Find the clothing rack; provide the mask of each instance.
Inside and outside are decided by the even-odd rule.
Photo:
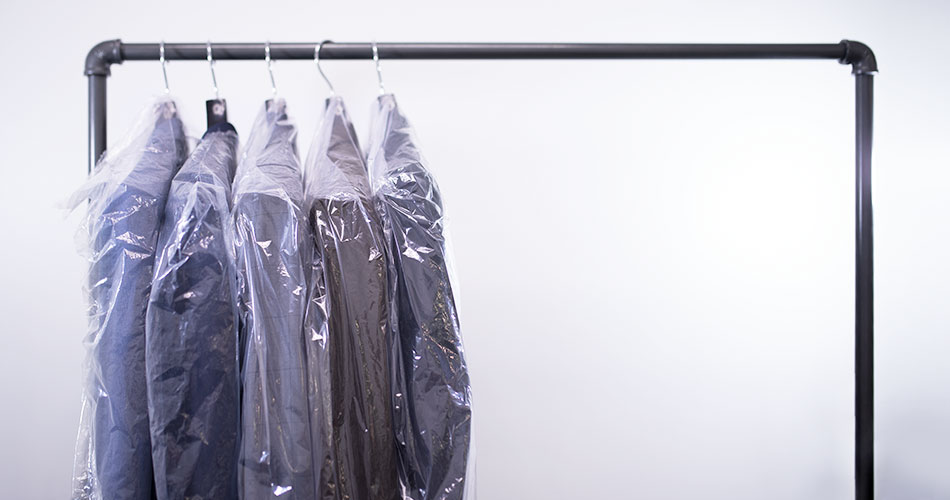
[[[846,40],[833,44],[645,44],[611,43],[340,43],[329,42],[319,43],[124,43],[119,40],[108,40],[95,45],[85,59],[85,74],[88,78],[89,134],[89,166],[90,170],[106,148],[106,84],[111,65],[133,60],[159,61],[163,47],[165,60],[207,60],[209,46],[215,60],[265,60],[265,47],[269,47],[270,59],[313,59],[318,46],[320,59],[373,59],[375,47],[379,59],[702,59],[827,59],[850,65],[855,79],[856,198],[855,311],[855,500],[873,500],[874,496],[873,291],[873,263],[871,161],[873,94],[873,74],[878,71],[875,56],[868,46],[860,42]]]

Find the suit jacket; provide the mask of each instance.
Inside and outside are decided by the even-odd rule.
[[[394,311],[397,341],[393,351],[395,370],[393,380],[395,433],[408,495],[414,500],[459,500],[472,497],[471,428],[472,395],[446,253],[441,193],[417,147],[408,121],[398,108],[392,94],[378,97],[374,110],[369,158],[377,201],[383,216],[391,261],[391,281],[394,285]]]
[[[165,210],[165,221],[161,229],[160,247],[146,319],[146,352],[150,426],[157,498],[161,500],[178,500],[186,498],[232,499],[237,497],[237,461],[240,393],[238,358],[236,287],[229,214],[231,180],[234,175],[238,137],[231,124],[221,123],[209,129],[174,179]]]
[[[308,191],[316,257],[323,269],[311,293],[312,303],[321,304],[326,315],[329,371],[331,452],[335,480],[334,487],[324,498],[348,498],[356,500],[390,500],[400,498],[397,477],[397,460],[393,437],[388,349],[391,341],[385,247],[380,219],[372,203],[365,164],[354,131],[339,96],[328,99],[323,122],[316,135],[308,163]]]
[[[241,332],[243,377],[242,436],[240,467],[241,497],[249,499],[271,498],[312,500],[316,490],[310,422],[310,395],[308,388],[306,345],[303,327],[307,285],[303,259],[306,230],[301,173],[296,147],[296,128],[287,118],[284,100],[269,102],[259,114],[252,129],[235,182],[233,215],[236,229],[236,253],[240,277]]]
[[[150,500],[153,495],[153,486],[146,387],[145,316],[151,286],[157,241],[170,183],[186,155],[185,136],[173,102],[162,98],[147,110],[138,130],[132,132],[121,148],[107,152],[90,182],[95,186],[81,197],[91,197],[87,222],[92,260],[88,277],[90,331],[85,342],[89,349],[87,382],[77,455],[73,499]]]

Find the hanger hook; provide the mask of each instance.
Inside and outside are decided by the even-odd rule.
[[[209,64],[212,80],[212,85],[215,96],[216,99],[220,99],[219,93],[219,89],[217,83],[215,74],[214,67],[215,62],[212,56],[212,45],[209,39],[206,46],[207,56],[207,60]]]
[[[378,48],[375,39],[372,43],[372,48],[373,58],[375,65],[379,84],[380,94],[381,95],[385,94],[385,89],[383,81],[381,68],[379,60]]]
[[[277,94],[277,89],[273,69],[271,55],[270,42],[266,40],[265,45],[265,60],[271,83],[272,89],[272,93],[276,98]]]
[[[314,55],[314,61],[316,65],[318,71],[322,77],[329,88],[331,95],[332,96],[336,95],[335,90],[332,84],[322,69],[320,62],[320,55],[322,48],[325,43],[332,43],[332,40],[324,40],[318,44],[315,48]]]
[[[166,67],[165,48],[165,44],[163,40],[159,43],[160,61],[163,75],[164,85],[164,93],[169,94],[170,92],[167,74]]]

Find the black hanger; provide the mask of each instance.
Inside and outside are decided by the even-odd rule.
[[[207,59],[209,63],[211,73],[213,89],[215,94],[215,98],[206,101],[206,106],[207,124],[208,128],[227,122],[227,109],[226,100],[220,98],[214,70],[214,61],[212,55],[211,41],[207,42]]]
[[[215,125],[228,122],[226,100],[222,99],[211,99],[206,101],[207,127],[210,128]]]

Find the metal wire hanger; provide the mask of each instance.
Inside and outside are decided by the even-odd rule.
[[[278,93],[274,74],[273,69],[273,62],[271,58],[271,53],[270,42],[266,40],[265,45],[265,61],[271,84],[271,88],[273,97],[276,98]]]
[[[169,85],[166,68],[165,48],[165,44],[163,40],[159,43],[159,52],[160,56],[159,58],[161,65],[164,83],[164,94],[168,95],[170,92]]]
[[[332,84],[322,69],[320,62],[320,53],[324,44],[333,42],[330,40],[324,40],[317,45],[314,50],[314,61],[317,69],[319,73],[327,85],[330,91],[331,96],[336,96],[335,90]]]
[[[219,90],[217,82],[214,68],[215,64],[212,54],[212,46],[209,40],[206,45],[207,59],[209,66],[211,75],[212,83],[212,88],[215,95],[215,99],[220,99]]]
[[[380,95],[384,95],[386,93],[383,80],[379,57],[377,44],[374,39],[372,42],[372,52],[378,79]]]

